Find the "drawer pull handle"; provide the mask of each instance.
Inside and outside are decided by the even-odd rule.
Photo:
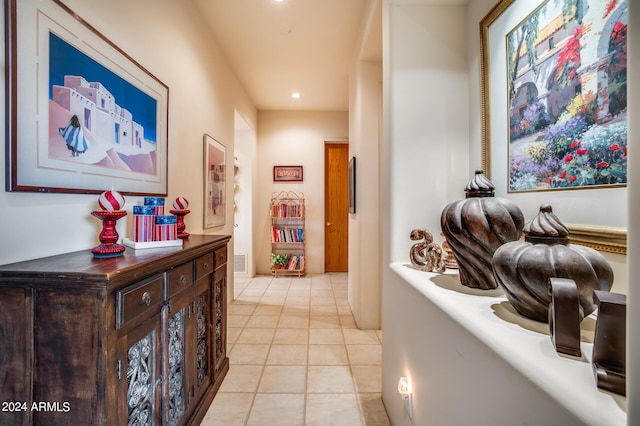
[[[142,296],[142,303],[147,306],[150,306],[151,302],[151,298],[148,292],[144,292],[144,293]]]
[[[209,263],[205,263],[204,262],[203,267],[205,270],[209,270],[210,268],[210,267]]]
[[[185,285],[187,284],[187,280],[185,276],[183,275],[182,274],[179,278],[179,280],[180,284],[184,286]]]

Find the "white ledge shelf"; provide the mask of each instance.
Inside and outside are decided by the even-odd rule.
[[[603,425],[626,425],[627,415],[627,399],[622,396],[598,389],[596,385],[591,362],[596,317],[592,314],[581,323],[581,359],[557,354],[550,338],[548,325],[531,320],[518,314],[500,289],[486,291],[468,288],[460,284],[457,270],[449,270],[444,274],[431,273],[419,271],[407,264],[393,262],[390,269],[433,303],[529,380],[586,424]]]

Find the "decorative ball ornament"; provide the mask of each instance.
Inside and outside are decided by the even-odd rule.
[[[184,210],[188,208],[189,204],[188,200],[185,198],[181,196],[179,196],[174,200],[173,205],[174,208],[180,210]]]
[[[186,225],[184,221],[185,216],[191,212],[188,210],[189,202],[185,197],[179,196],[174,200],[173,205],[174,209],[170,210],[170,213],[176,215],[177,219],[177,237],[181,239],[188,239],[190,235],[186,230]]]
[[[441,215],[441,223],[442,231],[458,265],[461,284],[471,288],[477,288],[485,290],[494,289],[498,287],[493,274],[492,265],[492,260],[495,250],[505,243],[518,240],[521,236],[524,225],[524,216],[521,210],[513,201],[503,198],[494,197],[495,187],[484,174],[482,170],[478,170],[465,188],[466,199],[453,202],[446,206]]]
[[[125,250],[124,246],[117,244],[119,237],[116,227],[116,221],[127,215],[127,212],[121,210],[126,202],[124,198],[119,192],[112,190],[108,190],[100,194],[98,201],[101,210],[94,211],[90,214],[102,221],[102,229],[99,235],[100,244],[91,250],[95,258],[108,258],[122,256]]]
[[[524,229],[525,237],[524,241],[516,241],[505,244],[496,250],[493,259],[493,267],[495,279],[504,290],[506,296],[517,312],[524,316],[540,322],[547,322],[551,300],[548,284],[551,278],[564,278],[574,280],[578,288],[579,316],[580,321],[595,310],[593,295],[595,290],[609,291],[613,283],[613,270],[603,255],[597,251],[588,247],[569,244],[569,231],[552,211],[552,207],[547,204],[541,206],[538,214]]]
[[[124,197],[118,192],[113,190],[104,191],[99,197],[98,202],[101,209],[107,211],[119,211],[124,207],[125,201]]]

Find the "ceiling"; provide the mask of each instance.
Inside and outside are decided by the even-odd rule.
[[[377,0],[268,0],[192,0],[209,26],[215,39],[258,110],[291,110],[348,111],[348,78],[350,66],[356,54],[363,60],[382,62],[382,28],[381,1]],[[363,44],[359,41],[364,27],[367,34]],[[294,100],[291,96],[293,92],[300,92],[300,98]],[[365,47],[360,52],[356,51],[361,44]]]

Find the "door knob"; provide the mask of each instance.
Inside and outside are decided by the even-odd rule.
[[[334,224],[331,222],[327,221],[326,223],[327,227],[331,226]]]

